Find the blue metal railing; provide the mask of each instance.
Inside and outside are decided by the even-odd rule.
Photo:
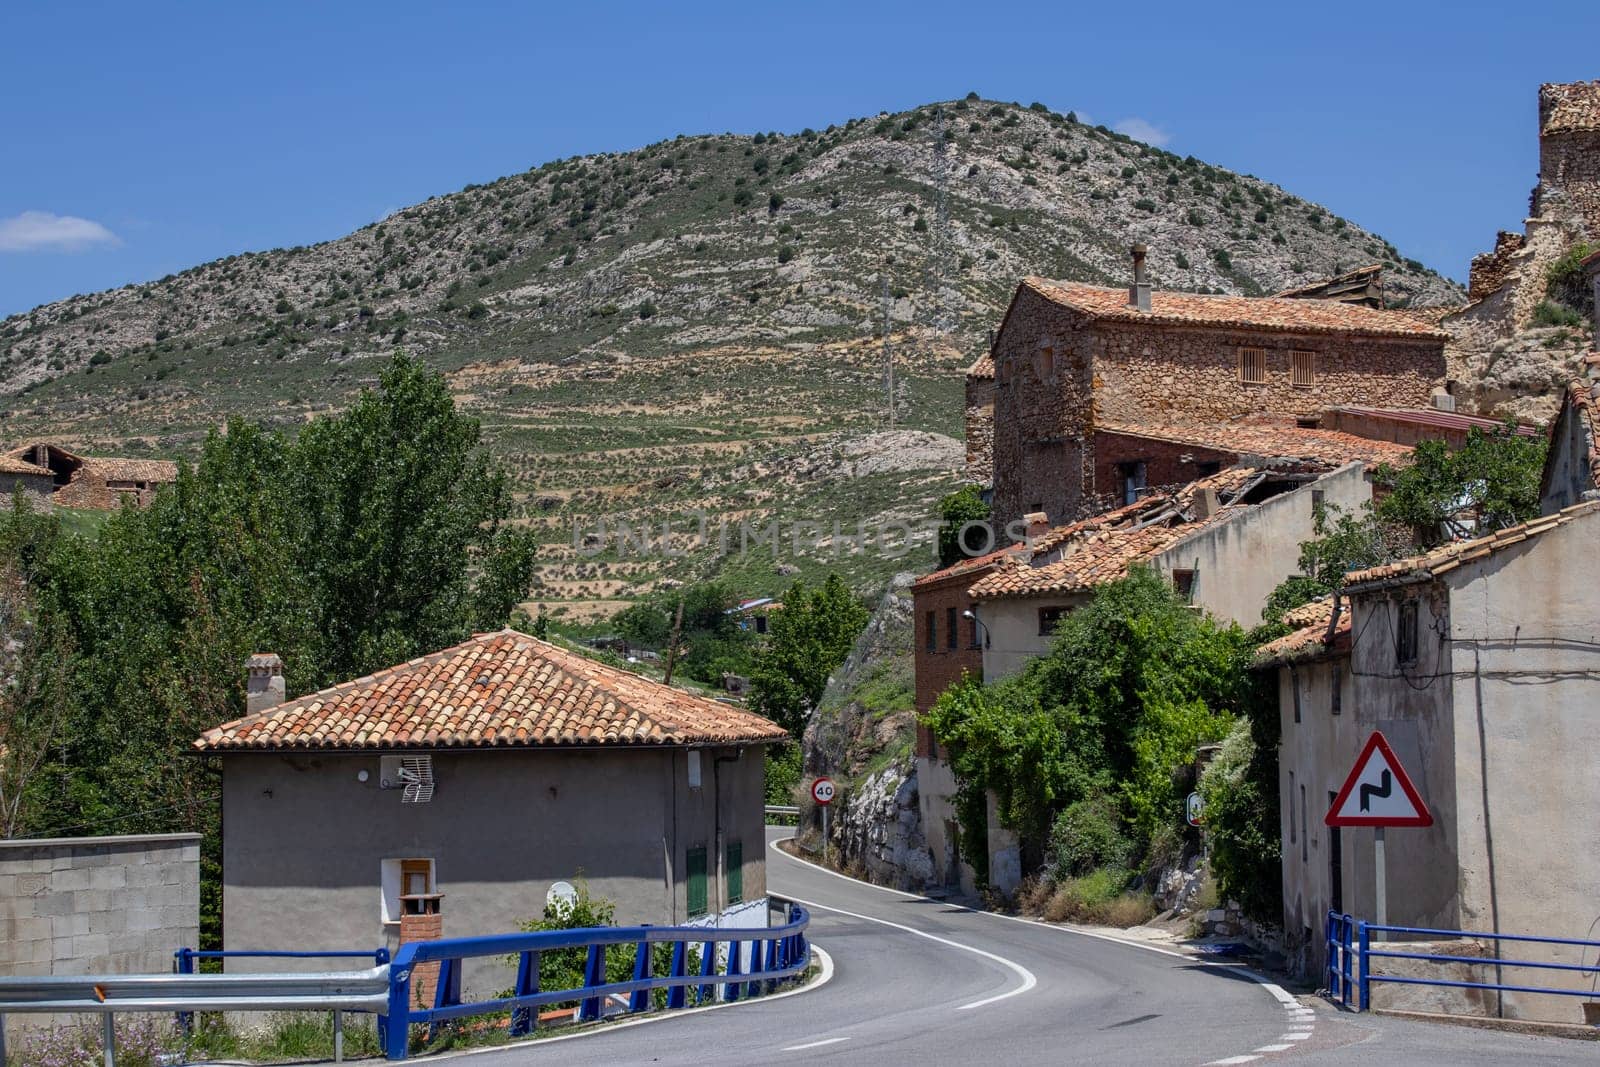
[[[1439,964],[1460,964],[1496,967],[1497,974],[1508,968],[1560,971],[1600,976],[1600,941],[1531,935],[1509,934],[1372,924],[1330,911],[1327,922],[1329,995],[1349,1007],[1355,992],[1355,1011],[1370,1009],[1372,983],[1387,983],[1595,998],[1596,988],[1585,989],[1381,974],[1372,972],[1372,960],[1397,959]],[[1412,937],[1489,940],[1497,943],[1497,955],[1485,957],[1401,951],[1406,943],[1380,939],[1380,948],[1372,947],[1373,934],[1398,934]],[[1498,954],[1498,945],[1506,942],[1580,947],[1584,956],[1592,948],[1596,953],[1596,962],[1591,964],[1505,958]]]
[[[711,1001],[720,985],[725,1001],[771,992],[781,980],[802,974],[810,964],[807,909],[791,904],[785,926],[758,928],[675,927],[640,926],[575,929],[414,942],[402,946],[391,963],[388,1013],[379,1017],[379,1036],[388,1060],[406,1059],[412,1025],[428,1025],[430,1036],[440,1023],[472,1016],[510,1012],[510,1034],[525,1037],[537,1028],[539,1007],[565,1002],[578,1002],[577,1021],[600,1020],[605,999],[626,994],[629,1013],[650,1009],[652,990],[665,990],[668,1010]],[[463,1003],[460,980],[467,959],[511,956],[517,956],[517,976],[510,995]],[[586,949],[582,985],[565,990],[540,990],[539,980],[541,952]],[[607,949],[626,945],[634,946],[632,979],[620,982],[607,981]],[[432,1007],[413,1004],[412,981],[418,966],[438,962]],[[667,975],[653,976],[652,945],[671,944]],[[699,951],[699,967],[689,974],[691,952]]]

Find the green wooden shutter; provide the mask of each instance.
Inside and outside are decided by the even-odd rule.
[[[707,862],[706,851],[703,847],[688,850],[686,858],[687,880],[687,911],[690,918],[701,916],[707,912]]]
[[[731,905],[741,903],[743,898],[742,842],[731,842],[726,845],[726,871],[727,903]]]

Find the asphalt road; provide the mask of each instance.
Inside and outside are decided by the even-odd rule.
[[[881,889],[843,878],[768,848],[768,876],[771,892],[806,903],[813,911],[812,940],[833,959],[833,976],[824,986],[800,994],[600,1031],[574,1038],[477,1053],[473,1060],[510,1065],[541,1061],[566,1065],[635,1063],[744,1065],[775,1062],[890,1065],[981,1064],[1293,1064],[1501,1064],[1519,1060],[1592,1065],[1600,1061],[1600,1047],[1592,1043],[1519,1036],[1336,1012],[1221,965],[1055,926],[1024,922]],[[773,829],[770,840],[790,833]]]

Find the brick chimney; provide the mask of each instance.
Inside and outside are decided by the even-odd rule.
[[[1128,305],[1146,313],[1151,312],[1151,287],[1147,278],[1146,267],[1147,246],[1142,243],[1135,243],[1131,249],[1134,273],[1132,286],[1130,287]]]
[[[1030,539],[1041,537],[1052,528],[1047,513],[1041,511],[1024,514],[1024,521],[1026,525],[1026,537]]]
[[[257,653],[247,658],[247,701],[246,714],[255,714],[269,709],[283,703],[286,696],[286,687],[281,659],[276,653]]]

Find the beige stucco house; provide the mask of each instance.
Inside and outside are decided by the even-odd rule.
[[[200,753],[220,758],[222,768],[224,945],[231,949],[350,949],[439,937],[503,933],[541,914],[553,885],[583,883],[593,896],[615,902],[617,922],[767,926],[764,850],[764,746],[787,736],[778,726],[737,706],[688,694],[509,629],[284,703],[276,656],[251,657],[251,714],[206,732],[194,745]],[[507,979],[488,964],[465,975],[469,984],[502,989]]]
[[[1325,827],[1325,812],[1371,732],[1381,730],[1433,813],[1432,827],[1389,830],[1386,909],[1393,925],[1583,938],[1600,916],[1600,785],[1594,758],[1600,738],[1600,587],[1588,578],[1600,529],[1600,502],[1587,502],[1479,539],[1446,546],[1426,555],[1349,575],[1336,611],[1330,601],[1300,610],[1297,631],[1264,647],[1263,662],[1278,675],[1281,728],[1280,783],[1286,933],[1306,974],[1317,974],[1323,962],[1322,924],[1330,907],[1370,921],[1376,914],[1372,829]],[[1491,995],[1468,992],[1448,1002],[1450,1009],[1559,1021],[1582,1021],[1578,998],[1506,993],[1503,1006]],[[1506,984],[1589,986],[1579,973],[1506,968]],[[1582,964],[1577,946],[1507,945],[1508,957]],[[1407,988],[1378,984],[1373,993],[1380,1008]],[[1447,977],[1486,981],[1483,970]]]

